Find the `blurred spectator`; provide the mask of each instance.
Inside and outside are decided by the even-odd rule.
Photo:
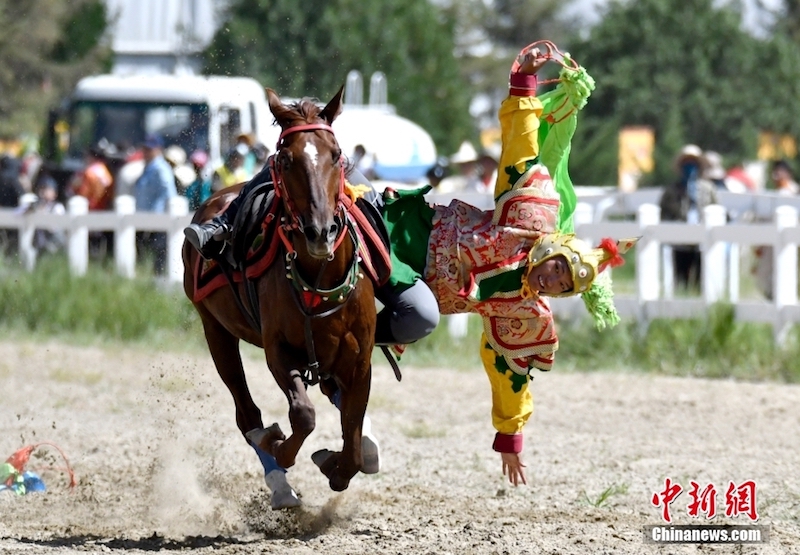
[[[134,187],[137,179],[142,175],[145,165],[144,155],[140,149],[135,149],[126,156],[124,162],[116,174],[115,179],[115,190],[116,196],[127,195],[134,195]]]
[[[473,180],[468,182],[464,190],[467,192],[473,192],[487,194],[494,194],[494,186],[497,178],[498,160],[497,156],[485,150],[477,159],[476,176]]]
[[[212,190],[216,192],[230,186],[247,181],[249,178],[243,167],[245,156],[248,152],[247,148],[240,144],[233,148],[227,153],[224,163],[214,172],[212,180]]]
[[[189,206],[190,210],[195,210],[206,200],[211,196],[211,178],[208,171],[208,156],[204,151],[198,150],[191,154],[190,161],[194,169],[196,177],[194,181],[186,188],[185,195],[189,202]]]
[[[440,157],[434,165],[426,171],[426,177],[428,182],[433,188],[435,192],[439,192],[439,185],[442,180],[450,175],[450,171],[448,161],[446,157]]]
[[[234,147],[242,153],[243,157],[242,168],[246,176],[246,180],[248,180],[254,176],[257,171],[257,160],[256,155],[253,149],[255,145],[255,140],[252,133],[240,133],[237,137],[237,141]]]
[[[20,180],[21,162],[17,159],[5,154],[0,157],[0,207],[12,207],[16,208],[19,204],[20,197],[26,192]]]
[[[457,152],[451,156],[449,161],[454,174],[441,180],[439,187],[439,192],[446,193],[468,190],[477,190],[478,174],[478,153],[469,141],[464,141]]]
[[[751,176],[746,170],[743,165],[736,165],[728,170],[726,178],[726,185],[729,191],[736,193],[754,192],[758,190],[758,186]]]
[[[660,200],[662,221],[680,221],[692,224],[702,223],[703,208],[718,201],[715,185],[703,176],[707,168],[707,163],[700,148],[695,145],[685,145],[678,154],[675,161],[675,169],[678,174],[678,179],[665,189]],[[687,288],[700,289],[701,259],[698,245],[673,245],[673,261],[676,284]]]
[[[46,174],[41,174],[38,179],[34,187],[34,192],[37,196],[37,200],[31,207],[32,210],[43,213],[60,215],[65,214],[65,206],[57,201],[58,193],[58,187],[56,181],[50,176]],[[46,253],[52,254],[64,249],[66,242],[66,237],[64,231],[53,231],[42,229],[36,229],[34,236],[34,247],[39,254]]]
[[[169,199],[177,195],[173,170],[163,156],[164,143],[162,138],[157,135],[149,135],[144,141],[142,151],[146,165],[142,174],[136,182],[134,188],[136,200],[136,210],[141,211],[163,213],[167,212]],[[151,251],[154,256],[154,274],[159,275],[164,273],[166,266],[166,232],[139,232],[138,236],[143,252]]]
[[[726,182],[727,173],[724,167],[722,157],[719,153],[712,151],[706,151],[703,155],[705,166],[702,177],[712,182],[717,189],[726,190],[728,189]]]
[[[375,168],[375,157],[367,152],[363,144],[357,144],[354,148],[354,150],[351,161],[354,167],[363,174],[366,179],[371,180],[376,179]]]
[[[772,165],[771,177],[775,185],[775,189],[779,194],[786,195],[796,195],[800,191],[800,187],[795,180],[791,167],[785,160],[778,160]]]
[[[259,142],[253,147],[252,152],[254,153],[256,161],[255,170],[255,174],[259,173],[263,169],[266,164],[270,154],[270,150],[267,146]]]
[[[111,202],[113,198],[113,178],[106,165],[103,152],[100,146],[96,145],[87,150],[85,157],[86,168],[77,175],[73,184],[73,192],[77,195],[85,197],[88,201],[90,211],[111,209]]]
[[[38,144],[34,141],[25,145],[21,158],[22,168],[21,166],[22,185],[26,192],[34,192],[34,187],[31,185],[38,174],[42,164],[42,158],[38,151]]]
[[[187,158],[185,150],[178,145],[171,145],[164,150],[164,157],[171,167],[175,178],[177,192],[182,195],[185,194],[186,189],[193,183],[196,177],[195,169],[187,163]]]

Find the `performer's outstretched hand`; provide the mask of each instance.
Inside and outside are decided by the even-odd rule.
[[[524,469],[526,465],[522,463],[519,453],[501,453],[502,461],[503,474],[508,477],[509,482],[517,487],[521,483],[527,485]]]
[[[520,66],[518,72],[525,74],[536,74],[551,58],[548,56],[538,48],[533,48],[525,53],[519,60]]]

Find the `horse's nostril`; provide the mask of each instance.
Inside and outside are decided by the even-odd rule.
[[[306,226],[303,230],[306,237],[308,241],[312,242],[316,241],[319,234],[314,226]]]

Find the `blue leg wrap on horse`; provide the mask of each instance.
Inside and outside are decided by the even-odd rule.
[[[272,470],[280,470],[285,473],[286,469],[278,465],[275,458],[248,440],[248,442],[255,451],[258,456],[261,463],[265,470],[265,474],[269,474]]]
[[[341,390],[337,390],[334,394],[332,400],[331,398],[331,402],[341,411]]]

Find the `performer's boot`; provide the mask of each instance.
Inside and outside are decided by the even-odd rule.
[[[387,308],[383,308],[377,315],[375,333],[375,344],[379,346],[383,345],[386,346],[398,343],[391,329],[391,325],[392,311]]]
[[[398,341],[395,337],[391,329],[392,311],[385,308],[378,313],[376,321],[375,342],[376,346],[388,348],[397,360],[400,360],[407,346],[407,345]]]
[[[230,225],[225,213],[222,214],[203,224],[191,224],[184,229],[184,234],[188,242],[206,259],[212,259],[220,255],[224,248],[226,240],[230,237],[231,231]]]

